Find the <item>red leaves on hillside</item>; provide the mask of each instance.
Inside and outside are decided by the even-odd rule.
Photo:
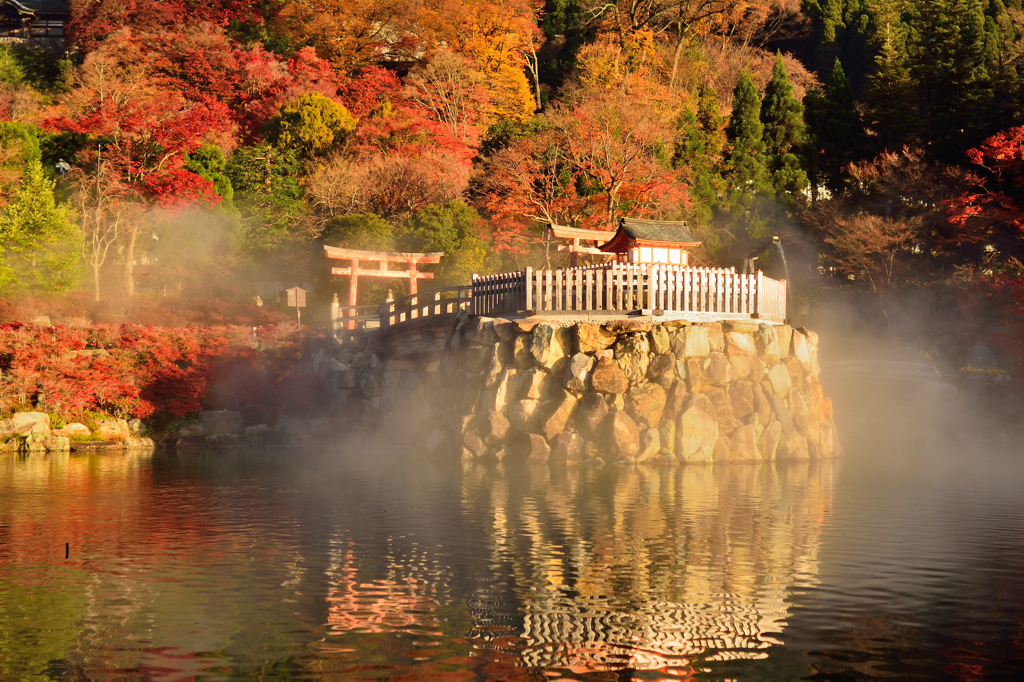
[[[239,327],[207,328],[158,328],[137,325],[99,326],[77,329],[60,326],[40,327],[15,324],[0,325],[0,368],[0,412],[31,401],[67,419],[79,418],[92,411],[123,417],[179,418],[209,407],[242,410],[251,421],[268,421],[292,408],[310,409],[317,404],[319,385],[315,377],[298,368],[299,349],[295,342],[274,340],[280,335],[274,327],[258,329],[258,338],[266,343],[258,350],[253,347],[250,329]]]
[[[999,226],[1012,228],[1016,232],[1024,229],[1024,126],[1004,131],[985,140],[979,148],[968,150],[967,155],[979,169],[978,173],[965,176],[970,189],[958,197],[945,203],[950,221],[960,228],[958,239],[960,243],[975,243],[992,239]]]
[[[93,0],[89,2],[75,2],[71,4],[71,20],[68,26],[69,43],[81,51],[87,52],[93,49],[110,35],[127,26],[143,31],[172,31],[202,22],[225,28],[232,21],[247,23],[258,20],[260,16],[256,0]]]

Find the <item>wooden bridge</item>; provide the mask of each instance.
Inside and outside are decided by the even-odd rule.
[[[787,282],[764,277],[763,273],[741,274],[732,269],[698,268],[664,264],[610,264],[550,270],[527,268],[523,271],[474,277],[471,285],[422,292],[374,306],[340,306],[335,297],[331,312],[333,334],[341,341],[374,332],[391,344],[434,345],[442,341],[460,309],[487,316],[522,317],[538,315],[579,319],[603,319],[638,315],[699,321],[752,318],[780,324],[787,320]]]

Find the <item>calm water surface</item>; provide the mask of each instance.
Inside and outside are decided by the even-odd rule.
[[[0,457],[0,680],[435,679],[855,679],[867,677],[938,679],[1008,679],[1024,673],[1024,477],[1012,447],[997,452],[971,441],[952,445],[943,437],[871,438],[862,424],[849,424],[845,460],[785,465],[581,469],[444,465],[386,449],[134,455]]]

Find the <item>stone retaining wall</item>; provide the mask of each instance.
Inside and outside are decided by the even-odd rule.
[[[593,461],[654,461],[696,463],[835,457],[841,454],[829,399],[818,382],[817,334],[806,330],[747,321],[691,324],[678,321],[660,323],[620,320],[603,324],[578,323],[566,326],[555,321],[493,319],[464,315],[458,320],[438,371],[427,414],[420,428],[421,448],[470,460]]]

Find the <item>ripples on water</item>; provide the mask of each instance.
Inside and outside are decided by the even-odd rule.
[[[850,446],[846,461],[753,466],[577,469],[440,465],[391,450],[370,451],[0,457],[0,679],[417,679],[447,677],[504,679],[851,678],[870,676],[968,679],[1019,673],[1024,640],[1024,531],[1019,470],[1006,464],[948,467],[931,460],[905,467]]]

